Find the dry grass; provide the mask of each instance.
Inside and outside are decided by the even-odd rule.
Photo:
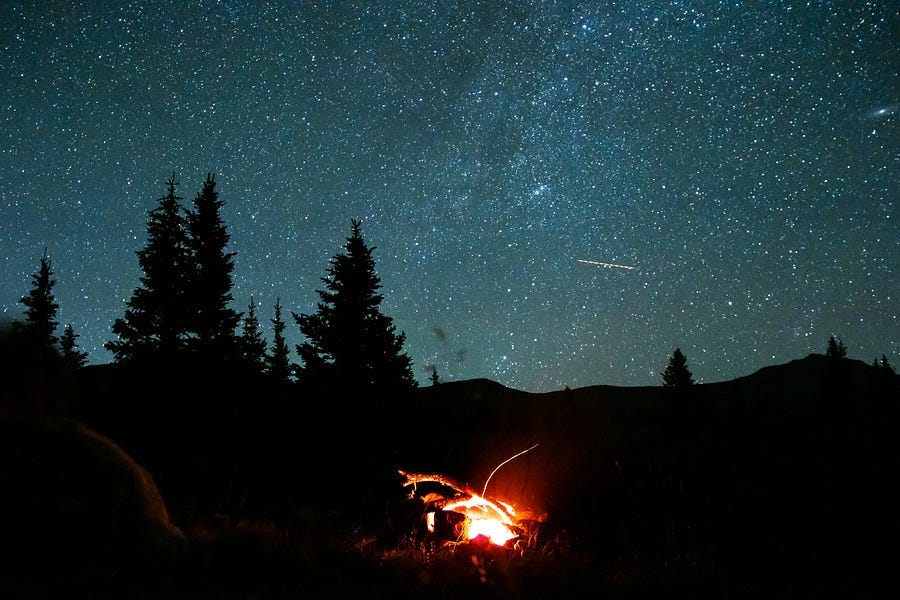
[[[411,529],[394,539],[343,523],[337,514],[300,510],[293,518],[280,523],[270,519],[231,520],[221,515],[185,528],[189,539],[181,553],[168,568],[164,583],[153,591],[172,598],[275,598],[288,597],[341,598],[537,598],[587,582],[591,572],[587,562],[575,560],[565,532],[549,533],[534,526],[515,544],[502,548],[484,542],[447,543]]]
[[[184,525],[185,541],[172,552],[141,564],[118,564],[113,572],[107,564],[81,565],[79,581],[66,580],[46,588],[48,597],[59,597],[54,592],[78,593],[93,597],[123,597],[143,599],[233,599],[329,598],[349,600],[357,598],[501,599],[528,600],[540,598],[619,597],[654,595],[661,589],[670,594],[674,588],[660,588],[657,572],[635,556],[606,565],[598,565],[580,551],[570,533],[546,523],[527,523],[520,539],[504,548],[484,542],[449,543],[412,526],[396,535],[385,535],[383,529],[363,527],[334,512],[306,509],[282,519],[260,518],[233,519],[221,514]],[[26,582],[11,597],[40,597]]]

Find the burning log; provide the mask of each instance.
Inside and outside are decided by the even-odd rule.
[[[527,517],[518,513],[512,505],[495,498],[491,498],[486,495],[488,483],[495,472],[506,463],[537,446],[536,444],[530,448],[517,454],[498,465],[487,479],[483,491],[479,492],[468,485],[443,475],[427,473],[414,473],[401,470],[397,471],[404,477],[403,487],[412,486],[410,498],[415,497],[417,485],[423,483],[436,483],[451,489],[455,494],[447,496],[434,492],[429,493],[421,497],[426,506],[426,524],[430,534],[437,531],[439,521],[438,514],[444,516],[444,522],[449,524],[457,540],[473,541],[481,537],[494,545],[503,546],[522,535],[523,529],[521,521]],[[446,519],[445,513],[454,513],[464,517]]]

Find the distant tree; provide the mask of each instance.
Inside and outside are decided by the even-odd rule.
[[[852,383],[846,358],[847,352],[845,345],[840,338],[833,335],[827,341],[825,355],[827,364],[823,374],[823,387],[821,407],[821,418],[828,420],[843,418],[847,407],[847,401],[851,391]]]
[[[889,362],[886,355],[883,354],[880,360],[877,359],[873,361],[874,379],[878,392],[886,399],[890,402],[889,406],[896,412],[898,405],[896,402],[898,385],[895,368]],[[892,431],[889,435],[894,435]]]
[[[825,356],[829,358],[834,359],[842,359],[846,357],[847,351],[845,346],[839,337],[832,336],[828,339]]]
[[[271,321],[273,328],[273,342],[271,354],[267,358],[267,371],[274,379],[285,381],[289,380],[293,370],[289,357],[289,350],[284,335],[284,331],[286,326],[281,313],[280,297],[276,302],[274,309],[274,317]]]
[[[242,350],[242,354],[245,360],[255,369],[261,372],[264,370],[266,359],[266,342],[260,329],[260,325],[256,313],[256,305],[252,295],[250,301],[246,315],[243,320],[243,326],[241,338]]]
[[[372,255],[375,248],[367,246],[361,233],[361,223],[357,220],[351,220],[351,234],[344,247],[345,251],[332,257],[326,277],[322,278],[326,290],[317,290],[319,300],[315,314],[305,315],[291,314],[307,340],[296,347],[302,361],[299,373],[301,380],[314,385],[348,387],[375,392],[411,390],[416,387],[409,356],[403,350],[405,333],[397,333],[392,319],[381,312],[380,307],[383,297],[379,292],[381,283],[375,272],[375,264]]]
[[[62,353],[63,359],[69,367],[76,369],[83,367],[85,365],[88,355],[87,353],[79,350],[76,340],[80,336],[74,333],[71,325],[67,324],[61,337],[60,342],[60,349]]]
[[[127,305],[124,317],[116,320],[111,328],[118,338],[103,345],[113,353],[116,363],[153,356],[171,357],[184,350],[186,345],[185,292],[188,278],[192,275],[192,262],[186,232],[186,222],[179,196],[175,192],[175,173],[166,183],[168,192],[149,213],[147,229],[148,240],[144,248],[137,252],[139,265],[144,274]]]
[[[190,341],[191,347],[205,357],[217,360],[237,359],[241,353],[236,331],[241,315],[229,306],[233,299],[231,292],[235,253],[225,251],[230,237],[219,213],[224,203],[218,196],[214,175],[209,174],[201,190],[194,199],[194,209],[187,214],[187,244],[192,258],[190,278],[187,282],[185,308],[188,332],[192,336]]]
[[[436,386],[440,384],[440,379],[438,373],[437,366],[432,365],[427,369],[430,373],[430,381],[432,386]]]
[[[670,358],[667,366],[662,375],[665,387],[680,389],[687,388],[695,384],[691,371],[688,369],[686,357],[680,350],[680,348],[676,348]]]
[[[45,247],[38,272],[32,275],[32,288],[28,294],[19,300],[25,307],[26,320],[19,328],[26,338],[29,344],[34,344],[35,348],[47,350],[55,349],[57,342],[55,331],[59,323],[55,320],[59,306],[52,291],[56,281],[53,277],[51,261]]]

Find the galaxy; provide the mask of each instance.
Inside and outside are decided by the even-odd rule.
[[[585,385],[657,386],[673,348],[682,349],[698,382],[724,381],[824,350],[830,335],[841,337],[851,359],[900,361],[900,208],[898,204],[900,153],[900,8],[895,1],[841,2],[230,2],[74,2],[0,4],[0,282],[0,318],[16,320],[45,247],[52,260],[60,324],[71,324],[92,365],[112,361],[104,345],[141,275],[135,253],[145,244],[147,218],[173,172],[188,203],[214,172],[235,259],[233,308],[245,312],[253,296],[261,324],[268,326],[278,300],[287,312],[312,313],[331,257],[340,252],[353,219],[360,219],[383,285],[383,310],[404,334],[416,377],[425,386],[434,370],[445,381],[486,378],[535,393]],[[292,348],[302,337],[292,322],[285,333]]]
[[[872,119],[878,119],[890,117],[896,113],[898,109],[898,105],[893,105],[889,106],[885,106],[876,108],[872,110],[868,113],[868,117]]]

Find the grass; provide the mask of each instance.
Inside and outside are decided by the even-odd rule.
[[[8,578],[0,574],[0,595],[4,598],[50,598],[69,597],[206,600],[306,598],[339,599],[494,599],[527,600],[550,598],[738,598],[771,597],[772,589],[749,580],[717,580],[709,577],[703,558],[693,551],[661,556],[632,551],[601,559],[591,552],[597,544],[585,544],[576,534],[548,523],[536,524],[510,548],[477,542],[447,543],[411,524],[389,531],[373,520],[369,528],[337,512],[303,508],[281,519],[259,517],[234,519],[218,514],[182,526],[186,537],[173,545],[151,551],[125,549],[113,556],[71,556],[69,561],[39,565]],[[780,591],[778,597],[799,597],[794,586]]]
[[[659,570],[649,569],[637,559],[600,566],[574,548],[568,532],[547,527],[533,529],[516,544],[503,548],[482,542],[447,543],[412,527],[398,535],[386,535],[375,528],[351,527],[333,512],[301,511],[283,523],[265,519],[230,521],[222,517],[192,526],[182,554],[172,565],[163,585],[146,591],[168,598],[341,598],[520,599],[594,596],[601,591],[605,597],[633,597],[640,592],[675,591],[685,582],[659,580]]]

